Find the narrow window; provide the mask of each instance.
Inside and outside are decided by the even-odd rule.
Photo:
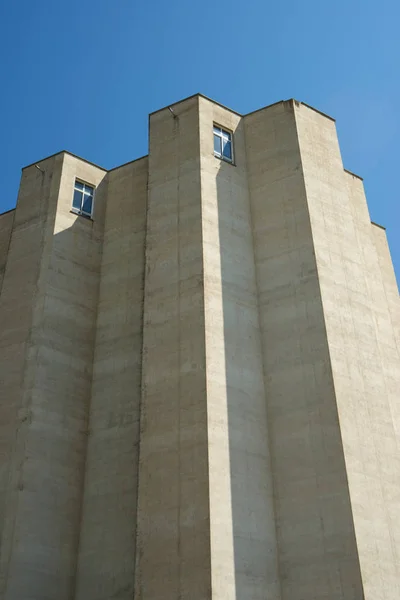
[[[76,180],[75,182],[73,199],[72,208],[73,212],[82,215],[90,217],[92,216],[93,209],[94,187]]]
[[[213,130],[214,132],[214,155],[220,158],[229,162],[233,162],[232,134],[232,133],[228,131],[223,129],[219,126],[214,124]]]

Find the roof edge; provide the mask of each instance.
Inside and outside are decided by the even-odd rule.
[[[304,102],[293,99],[294,102],[298,105],[302,105],[325,117],[334,122],[336,122],[336,120],[335,118],[312,106]]]
[[[16,207],[15,207],[11,209],[9,209],[1,213],[0,214],[0,218],[4,215],[14,211],[16,210]]]
[[[248,113],[242,114],[211,98],[201,93],[196,93],[167,105],[148,114],[149,117],[178,104],[196,98],[202,98],[242,118],[252,115],[258,112],[286,102],[291,102],[299,106],[302,105],[335,122],[334,118],[306,103],[298,101],[293,98],[278,101],[272,104],[266,105]],[[22,171],[44,161],[62,154],[65,154],[70,156],[97,168],[107,173],[114,170],[141,159],[145,158],[148,154],[118,166],[114,167],[111,169],[107,169],[95,163],[64,149],[22,167]],[[362,180],[362,178],[348,171],[348,172]]]
[[[111,169],[108,170],[108,174],[109,173],[124,167],[141,160],[148,158],[149,155],[147,154],[140,157],[127,162],[116,166]]]
[[[168,104],[161,108],[156,110],[149,113],[149,118],[154,115],[173,106],[175,106],[183,102],[190,100],[194,98],[202,98],[207,100],[243,118],[242,114],[216,101],[201,93],[196,93],[189,96],[181,99],[175,102]]]
[[[107,169],[82,157],[79,156],[67,150],[62,150],[52,154],[23,167],[22,168],[21,170],[23,170],[36,165],[44,161],[62,154],[66,154],[84,162],[102,170],[107,173]]]
[[[386,231],[386,227],[375,222],[371,220],[371,224],[385,231]]]
[[[290,102],[294,100],[292,99],[289,99],[285,100],[281,100],[265,106],[261,107],[244,115],[242,116],[246,117],[250,116],[267,109],[277,105],[280,104],[282,104],[286,102]]]
[[[344,170],[346,173],[351,175],[361,180],[362,181],[363,181],[363,177],[360,176],[349,170],[344,168]]]
[[[292,102],[298,105],[302,105],[312,110],[334,122],[336,122],[335,118],[312,106],[304,102],[299,101],[293,98],[290,98],[286,100],[280,100],[272,104],[266,105],[248,113],[243,114],[238,112],[215,100],[201,93],[195,93],[195,94],[171,103],[161,108],[156,110],[149,113],[149,117],[160,112],[169,108],[170,107],[175,106],[185,101],[190,100],[196,97],[200,97],[205,99],[241,117],[245,117],[253,114],[257,112],[271,107],[281,103],[288,102]]]

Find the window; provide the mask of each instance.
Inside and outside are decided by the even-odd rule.
[[[225,130],[218,126],[214,124],[214,155],[220,158],[229,162],[233,162],[232,134],[231,132]]]
[[[93,209],[94,187],[76,180],[75,182],[73,200],[72,209],[75,213],[91,217]]]

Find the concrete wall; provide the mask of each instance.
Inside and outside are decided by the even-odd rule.
[[[200,97],[200,136],[204,286],[208,432],[212,597],[216,599],[271,600],[280,598],[268,435],[253,245],[252,222],[249,199],[244,129],[243,121],[238,115]],[[234,136],[235,164],[230,164],[213,157],[213,122],[232,131]]]
[[[53,229],[61,170],[62,158],[58,157],[42,162],[47,174],[42,174],[36,169],[23,170],[13,229],[8,255],[7,266],[0,298],[0,348],[1,354],[0,379],[2,383],[2,401],[0,405],[1,440],[0,445],[0,517],[1,539],[0,582],[0,597],[4,598],[13,562],[17,523],[17,514],[27,492],[22,473],[26,455],[24,446],[31,419],[31,396],[29,392],[31,386],[32,374],[36,364],[36,345],[38,330],[42,319],[44,296],[43,272],[45,268],[43,260],[49,246],[48,230]],[[29,575],[29,562],[26,561],[25,570]],[[20,546],[19,555],[24,551]]]
[[[398,560],[400,549],[400,529],[398,516],[400,509],[400,485],[398,475],[400,456],[398,441],[400,370],[399,352],[392,320],[393,303],[389,304],[361,182],[343,171],[334,123],[316,112],[300,106],[295,110],[322,298],[346,465],[365,599],[396,600],[400,595],[400,574]],[[393,294],[393,280],[390,285]]]
[[[176,118],[166,109],[150,116],[150,140],[144,319],[143,380],[141,415],[136,585],[136,600],[204,600],[211,597],[208,467],[207,410],[205,359],[203,265],[202,244],[198,98],[193,98],[174,106]]]
[[[21,599],[70,598],[73,590],[79,525],[86,439],[86,429],[93,354],[93,339],[99,279],[102,201],[101,182],[105,172],[67,155],[61,154],[39,164],[44,173],[32,166],[24,171],[11,241],[7,269],[0,302],[1,344],[7,344],[6,357],[2,362],[11,402],[3,402],[1,408],[7,428],[7,446],[9,453],[4,462],[4,481],[5,496],[1,562],[2,597],[8,600]],[[95,221],[80,218],[70,212],[75,176],[97,186]],[[16,359],[11,370],[7,357]]]
[[[101,269],[100,290],[97,314],[96,335],[89,425],[84,498],[80,540],[76,599],[95,600],[114,598],[131,600],[133,596],[136,532],[137,476],[139,441],[139,414],[141,385],[143,294],[148,162],[145,158],[111,171],[107,176],[107,203]]]
[[[381,226],[371,223],[372,235],[376,251],[387,301],[390,314],[390,322],[397,341],[397,347],[400,348],[400,302],[399,291],[387,239],[386,232]]]
[[[371,224],[361,180],[343,169],[333,120],[296,101],[281,102],[243,117],[198,95],[150,115],[150,155],[109,172],[63,152],[23,171],[17,209],[0,217],[0,382],[0,600],[108,600],[112,598],[146,600],[398,600],[400,593],[399,469],[400,309],[399,296],[384,230]],[[79,217],[70,211],[75,177],[96,186],[94,220]],[[213,156],[213,121],[234,132],[235,162],[231,165]]]
[[[0,215],[0,295],[6,266],[11,235],[14,219],[15,214],[15,210],[12,210]]]
[[[270,436],[282,599],[289,600],[308,598],[343,600],[362,598],[362,593],[346,475],[317,268],[295,119],[293,101],[280,103],[245,117],[249,185],[254,228],[254,242],[264,363],[266,397]]]

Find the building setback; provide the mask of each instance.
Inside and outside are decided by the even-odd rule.
[[[361,179],[343,168],[333,119],[296,100],[283,101],[243,116],[198,94],[149,115],[149,155],[108,171],[64,151],[23,169],[17,208],[0,216],[0,600],[400,600],[400,301],[384,229],[370,221]]]

